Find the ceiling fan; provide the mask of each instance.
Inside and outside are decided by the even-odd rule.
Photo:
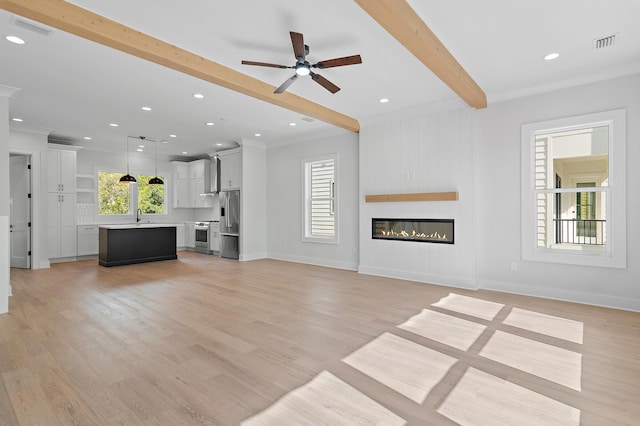
[[[309,53],[309,46],[304,44],[303,34],[295,32],[290,32],[291,39],[296,62],[295,66],[288,66],[276,64],[243,60],[241,64],[290,69],[295,69],[295,74],[287,80],[273,92],[277,94],[283,93],[299,76],[310,75],[313,80],[332,93],[338,92],[340,88],[325,78],[311,70],[313,68],[323,69],[328,68],[362,63],[360,55],[356,55],[321,61],[311,65],[305,58]]]

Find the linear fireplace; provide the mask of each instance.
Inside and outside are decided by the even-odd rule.
[[[372,239],[379,239],[424,242],[435,243],[454,244],[454,219],[406,219],[372,218]]]

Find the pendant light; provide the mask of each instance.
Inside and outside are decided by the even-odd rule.
[[[121,177],[119,181],[121,183],[126,183],[128,184],[137,182],[135,178],[136,177],[131,176],[129,172],[129,136],[127,136],[127,174]],[[140,136],[140,139],[144,140],[145,136]]]
[[[158,177],[157,168],[158,157],[157,152],[157,143],[158,142],[154,141],[155,145],[155,176],[149,180],[149,185],[162,185],[164,184],[163,180]]]

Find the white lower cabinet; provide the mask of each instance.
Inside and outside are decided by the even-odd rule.
[[[98,255],[99,251],[99,225],[79,225],[77,228],[77,255],[79,256]]]
[[[193,222],[188,222],[186,223],[185,224],[185,247],[188,248],[195,249],[195,223]]]
[[[176,227],[176,246],[177,248],[181,248],[185,247],[185,225],[183,224],[177,224]]]
[[[77,234],[76,215],[76,194],[69,194],[49,193],[48,196],[48,256],[51,259],[55,258],[76,257]]]

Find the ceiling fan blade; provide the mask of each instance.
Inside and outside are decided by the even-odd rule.
[[[293,67],[282,65],[269,63],[250,61],[242,60],[242,64],[247,65],[251,65],[268,67],[281,68],[293,68]]]
[[[329,60],[319,61],[311,67],[323,69],[333,67],[357,64],[363,63],[362,62],[360,55],[355,55],[351,56],[343,57]]]
[[[294,53],[296,59],[301,58],[305,59],[305,48],[303,34],[294,32],[290,32],[291,39]]]
[[[325,78],[318,74],[314,73],[310,73],[312,79],[329,91],[333,94],[334,94],[340,90],[340,88]]]
[[[276,94],[280,94],[284,92],[298,77],[298,76],[299,75],[295,74],[293,76],[288,79],[282,84],[273,92]]]

